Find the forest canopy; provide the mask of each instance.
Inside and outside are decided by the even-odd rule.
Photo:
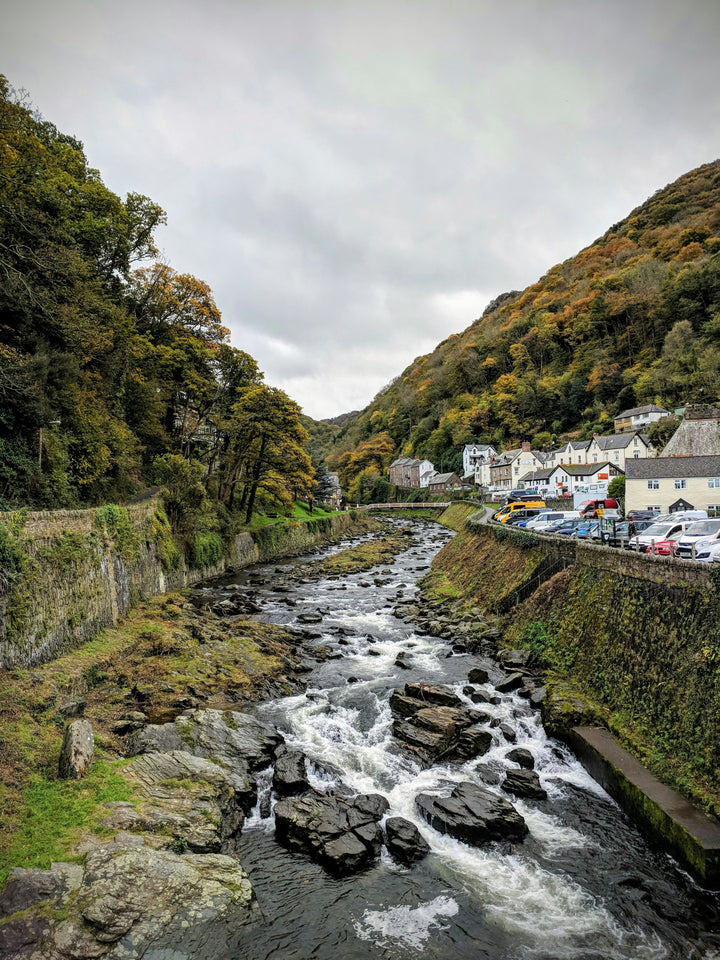
[[[224,507],[242,509],[248,518],[259,503],[287,504],[295,494],[309,492],[314,478],[299,406],[281,391],[266,385],[253,357],[231,345],[209,285],[160,261],[154,233],[167,221],[164,211],[149,198],[132,192],[122,199],[105,186],[98,171],[89,166],[81,143],[35,113],[24,95],[18,95],[0,74],[0,509],[17,506],[70,507],[124,500],[153,483],[185,483],[186,492],[199,484]]]

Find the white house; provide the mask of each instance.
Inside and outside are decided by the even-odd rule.
[[[655,456],[655,451],[648,437],[637,432],[631,433],[616,434],[609,436],[594,436],[587,447],[585,454],[587,464],[609,461],[624,470],[627,459],[637,459]]]
[[[653,423],[667,416],[671,416],[672,412],[652,404],[626,410],[616,416],[614,420],[614,427],[616,432],[636,431],[645,430]]]
[[[497,452],[493,446],[480,444],[465,444],[463,451],[463,476],[467,476],[470,473],[475,472],[477,464],[489,461],[490,457],[497,457]]]

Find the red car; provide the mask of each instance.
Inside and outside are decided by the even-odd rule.
[[[663,556],[675,556],[676,540],[674,537],[669,539],[656,541],[655,543],[648,548],[647,553]]]

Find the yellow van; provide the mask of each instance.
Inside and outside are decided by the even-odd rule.
[[[544,508],[546,505],[544,500],[538,499],[539,500],[517,501],[513,501],[508,503],[498,511],[492,518],[498,522],[503,523],[515,513],[520,510]]]

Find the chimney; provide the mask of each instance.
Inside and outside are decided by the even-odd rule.
[[[528,440],[522,442],[522,451],[525,452],[530,452],[531,448],[531,447],[530,441],[526,441]]]

